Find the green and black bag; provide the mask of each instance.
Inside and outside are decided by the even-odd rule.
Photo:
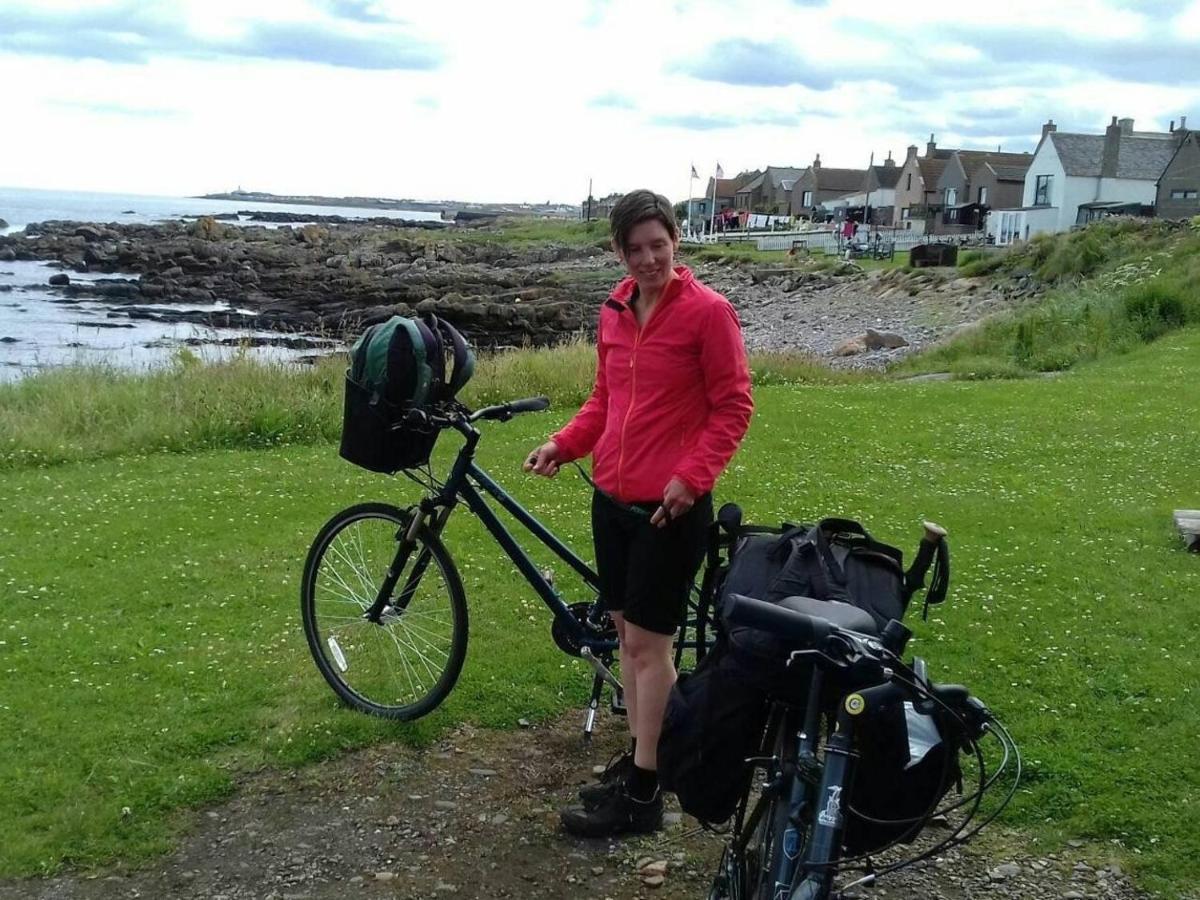
[[[412,411],[428,409],[452,400],[474,372],[474,356],[462,335],[449,324],[431,315],[420,318],[395,317],[367,328],[351,348],[351,363],[346,374],[344,414],[340,453],[343,458],[368,470],[390,474],[427,463],[439,430],[415,424],[409,415]]]

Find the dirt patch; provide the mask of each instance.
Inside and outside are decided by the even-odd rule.
[[[558,828],[558,808],[572,801],[576,789],[623,744],[623,723],[605,717],[590,748],[580,740],[580,715],[573,714],[548,725],[504,733],[462,728],[428,749],[416,750],[396,744],[378,746],[296,772],[259,774],[246,782],[228,803],[195,813],[194,823],[175,852],[136,872],[121,868],[52,878],[0,882],[0,900],[116,900],[120,898],[183,898],[305,900],[364,898],[676,898],[706,898],[722,840],[675,811],[668,814],[668,826],[660,835],[616,841],[580,841],[564,835]],[[999,834],[969,848],[952,851],[917,869],[899,873],[857,896],[901,898],[1139,898],[1116,866],[1093,868],[1069,853],[1035,856],[1012,849],[1021,846],[1016,836]],[[646,884],[639,870],[649,862],[665,863],[666,875],[660,887]]]

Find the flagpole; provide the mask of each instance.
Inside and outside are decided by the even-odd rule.
[[[691,189],[691,185],[697,177],[694,164],[690,164],[690,174],[688,191],[687,214],[687,231],[690,238],[693,232],[692,221],[692,198],[693,192]]]
[[[714,170],[711,214],[710,219],[710,237],[715,236],[715,217],[716,205],[717,183],[718,180],[717,171],[721,170],[718,162],[716,172]]]

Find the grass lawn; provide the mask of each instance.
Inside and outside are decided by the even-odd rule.
[[[1014,381],[761,386],[751,436],[717,493],[740,501],[752,521],[840,514],[861,518],[878,537],[912,549],[924,516],[948,526],[955,550],[951,599],[918,629],[915,651],[928,657],[933,678],[965,682],[1001,714],[1025,752],[1028,779],[1007,817],[1047,851],[1067,838],[1087,838],[1098,855],[1118,854],[1145,886],[1176,896],[1200,881],[1200,775],[1191,758],[1200,728],[1200,558],[1184,553],[1169,521],[1172,508],[1198,506],[1200,330],[1193,329],[1057,378]],[[429,719],[408,726],[378,722],[339,708],[308,658],[298,617],[298,580],[308,542],[330,513],[357,500],[413,497],[407,483],[358,472],[318,445],[125,456],[46,467],[16,464],[1,472],[0,626],[0,875],[34,873],[160,853],[187,818],[177,811],[229,793],[239,774],[263,765],[294,765],[379,739],[423,742],[458,720],[507,727],[582,703],[589,682],[583,668],[550,645],[547,614],[466,514],[452,521],[448,538],[468,589],[472,633],[466,669],[451,699]],[[586,486],[575,476],[537,482],[516,471],[523,453],[571,410],[491,426],[480,460],[572,543],[587,547]]]

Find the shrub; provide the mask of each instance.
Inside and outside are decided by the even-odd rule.
[[[1184,325],[1187,320],[1187,304],[1183,291],[1179,286],[1160,280],[1156,280],[1130,287],[1123,295],[1121,309],[1123,315],[1133,326],[1142,340],[1149,341]]]

